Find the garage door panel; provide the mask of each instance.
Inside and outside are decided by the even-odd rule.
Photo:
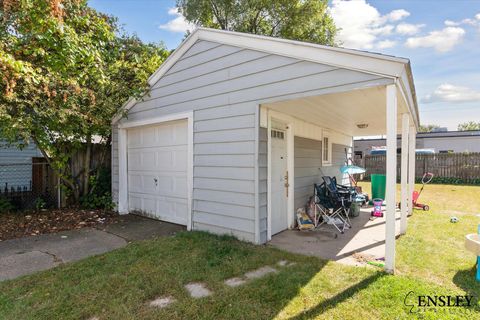
[[[183,224],[187,224],[188,203],[187,167],[188,161],[188,142],[187,120],[181,120],[152,126],[135,128],[128,131],[128,160],[129,207],[130,211],[138,211],[146,215],[171,222]]]
[[[130,173],[128,177],[129,181],[129,191],[138,193],[142,193],[161,196],[180,197],[187,197],[187,176],[182,172],[171,173],[153,172],[148,173],[142,172]]]
[[[164,197],[146,196],[143,194],[130,193],[129,200],[131,212],[135,212],[149,216],[158,219],[180,224],[187,224],[185,213],[188,209],[187,200],[182,198]]]
[[[187,149],[187,145],[176,146],[149,148],[128,148],[129,155],[128,164],[128,169],[137,171],[140,170],[144,171],[145,170],[152,171],[156,170],[163,171],[187,171],[187,161],[185,161],[188,154]]]

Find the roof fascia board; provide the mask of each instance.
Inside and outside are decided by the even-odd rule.
[[[233,32],[227,32],[219,30],[205,29],[198,29],[197,33],[199,39],[231,45],[269,53],[281,55],[303,60],[330,65],[343,68],[390,77],[396,77],[400,76],[408,60],[402,58],[384,57],[378,54],[373,54],[354,50],[324,46],[284,39]]]
[[[127,101],[119,110],[112,119],[111,124],[114,125],[123,118],[123,115],[125,111],[127,111],[133,107],[137,102],[137,101],[134,97],[130,97]]]
[[[400,79],[402,93],[406,96],[407,104],[417,127],[419,122],[418,111],[412,92],[411,77],[408,72],[409,66],[408,59],[394,57],[348,49],[324,46],[291,40],[234,32],[221,30],[198,28],[187,37],[149,78],[148,83],[151,88],[194,44],[199,39],[275,54],[286,56],[302,60],[331,65],[337,67],[373,74],[392,79]],[[112,120],[112,124],[117,123],[122,117],[124,112],[132,108],[139,101],[131,97]]]
[[[400,89],[405,100],[410,113],[411,113],[415,125],[418,132],[420,124],[419,114],[418,110],[418,106],[416,102],[416,97],[414,97],[414,92],[412,92],[413,84],[410,82],[413,81],[411,77],[411,72],[407,71],[410,66],[406,66],[401,75],[398,79],[399,89]]]
[[[156,71],[149,77],[148,82],[149,85],[152,86],[176,63],[186,51],[188,51],[199,38],[199,31],[195,31],[189,35],[182,43],[178,48],[174,50],[172,54],[168,57]]]
[[[188,36],[181,44],[178,48],[176,48],[173,52],[161,65],[147,80],[149,86],[151,87],[172,67],[181,57],[185,52],[189,50],[198,39],[198,33],[199,32],[195,31]],[[113,117],[112,122],[113,125],[122,119],[124,112],[129,110],[139,101],[132,97],[121,107],[119,112]]]

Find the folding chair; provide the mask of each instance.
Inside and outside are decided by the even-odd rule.
[[[342,216],[343,207],[336,205],[336,201],[331,197],[329,195],[325,182],[319,184],[314,184],[315,210],[315,226],[319,227],[325,223],[334,227],[341,233],[343,234],[345,229],[348,224]],[[320,223],[320,219],[322,220]]]
[[[351,226],[351,222],[349,217],[350,209],[355,197],[356,192],[353,188],[341,185],[338,185],[335,177],[323,176],[322,178],[325,184],[327,190],[327,194],[331,199],[336,209],[341,209],[341,214],[344,218],[350,228]]]

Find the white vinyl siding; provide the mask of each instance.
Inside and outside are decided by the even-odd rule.
[[[255,128],[255,116],[261,102],[276,101],[313,95],[325,88],[374,80],[382,77],[320,64],[207,41],[199,40],[162,76],[147,95],[130,110],[127,117],[120,122],[141,120],[178,113],[193,111],[194,130],[193,215],[193,229],[232,234],[244,240],[255,241],[255,167],[258,166],[260,242],[266,242],[266,136],[262,135],[257,150],[255,142],[259,133]],[[114,126],[112,156],[112,181],[118,184],[118,163],[116,135]],[[119,187],[112,186],[114,198]]]
[[[308,139],[299,137],[295,137],[294,144],[294,152],[295,178],[294,182],[295,190],[294,198],[295,196],[295,209],[305,206],[310,196],[313,196],[313,185],[319,182],[321,178],[322,156],[322,142],[317,140]]]

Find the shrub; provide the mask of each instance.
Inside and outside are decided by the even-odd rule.
[[[0,197],[0,214],[3,213],[7,213],[15,209],[14,205],[12,204],[10,200],[4,197]]]
[[[100,209],[111,210],[115,207],[112,201],[111,190],[111,173],[109,169],[105,167],[103,167],[98,170],[97,175],[90,177],[90,193],[80,199],[80,203],[83,208],[90,209]]]

